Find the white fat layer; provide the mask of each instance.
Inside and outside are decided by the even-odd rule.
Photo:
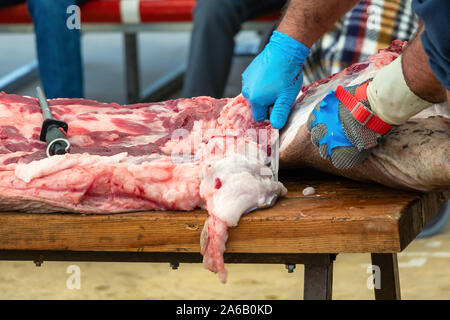
[[[226,223],[230,227],[237,225],[241,215],[257,208],[263,208],[273,205],[278,196],[282,196],[286,194],[287,190],[282,183],[275,181],[270,169],[269,169],[254,158],[249,158],[235,153],[235,155],[222,159],[214,163],[209,166],[205,166],[203,170],[203,179],[200,189],[200,193],[204,195],[214,193],[211,204],[213,208],[208,208],[216,216]],[[220,179],[221,186],[217,190],[216,183],[217,179]]]
[[[86,154],[78,154],[74,155],[70,154],[60,155],[56,155],[36,161],[33,161],[27,164],[18,164],[15,169],[15,176],[20,179],[28,183],[33,179],[41,177],[76,166],[79,167],[97,164],[116,163],[122,162],[129,155],[125,152],[110,156],[99,156]]]

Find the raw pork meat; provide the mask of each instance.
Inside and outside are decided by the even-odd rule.
[[[203,97],[170,101],[159,103],[139,104],[124,106],[79,99],[56,99],[49,102],[54,117],[67,122],[69,126],[68,137],[72,145],[69,154],[46,158],[45,153],[46,144],[38,140],[43,119],[37,99],[1,93],[0,100],[0,210],[18,210],[34,212],[66,211],[88,213],[108,213],[145,210],[191,210],[197,207],[206,208],[210,214],[203,233],[201,246],[206,268],[219,273],[221,281],[225,281],[226,273],[223,263],[223,255],[228,227],[236,226],[241,215],[254,209],[272,205],[278,196],[284,195],[287,191],[281,183],[274,180],[272,172],[267,166],[273,157],[271,150],[278,137],[278,132],[267,122],[255,123],[252,119],[250,110],[243,96],[219,100]]]
[[[162,103],[139,104],[124,106],[79,99],[57,99],[49,101],[55,118],[66,121],[69,125],[68,137],[72,144],[70,154],[45,159],[45,144],[39,141],[40,127],[43,119],[36,99],[1,93],[0,98],[0,210],[8,211],[51,212],[62,211],[96,213],[108,213],[145,210],[191,210],[197,207],[205,207],[210,214],[201,233],[201,250],[206,268],[217,273],[223,282],[226,278],[223,257],[228,228],[237,225],[241,215],[254,209],[272,205],[277,197],[285,194],[286,190],[281,183],[275,181],[267,166],[273,154],[271,150],[278,133],[267,122],[253,123],[248,103],[241,96],[231,99],[217,99],[202,97],[169,101]],[[391,47],[337,74],[303,88],[280,139],[280,162],[285,167],[311,167],[339,174],[353,179],[374,181],[390,186],[427,191],[436,190],[448,190],[450,185],[450,127],[445,108],[434,106],[391,132],[365,162],[351,170],[336,170],[329,162],[322,159],[313,145],[305,125],[309,113],[324,96],[338,85],[358,83],[372,77],[383,66],[394,60],[400,53],[405,43],[395,41]]]
[[[347,86],[361,83],[373,77],[379,69],[393,61],[402,51],[407,42],[394,41],[391,46],[370,57],[365,61],[355,64],[344,70],[327,78],[303,87],[286,126],[280,136],[280,167],[310,167],[340,175],[357,180],[377,182],[392,187],[425,191],[445,191],[450,189],[450,121],[447,107],[443,104],[430,107],[414,117],[404,124],[394,128],[364,162],[351,170],[339,170],[333,167],[330,162],[321,158],[316,147],[311,144],[309,132],[306,127],[306,121],[313,108],[322,100],[324,96],[339,85]]]

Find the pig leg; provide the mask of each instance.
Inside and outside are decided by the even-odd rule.
[[[203,256],[203,264],[205,268],[215,273],[218,273],[220,281],[225,284],[227,276],[227,271],[224,266],[223,254],[225,251],[225,246],[228,236],[228,227],[226,223],[213,215],[210,215],[206,221],[202,231],[200,245],[201,249],[201,253]]]
[[[309,167],[339,175],[356,180],[376,182],[391,187],[424,191],[447,191],[450,187],[450,125],[450,119],[439,116],[435,116],[427,118],[415,118],[393,129],[373,151],[370,157],[357,167],[349,170],[339,170],[333,167],[330,162],[321,158],[317,149],[311,142],[309,132],[304,124],[298,129],[295,137],[288,147],[284,149],[280,156],[280,162],[281,168],[290,168]]]

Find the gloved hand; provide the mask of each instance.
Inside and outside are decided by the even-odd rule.
[[[379,143],[380,139],[392,129],[392,125],[400,125],[422,110],[433,104],[419,97],[413,92],[409,88],[404,77],[402,65],[402,55],[394,61],[380,69],[373,79],[360,85],[344,88],[339,86],[335,91],[331,91],[313,111],[308,118],[307,126],[311,133],[311,140],[319,149],[321,157],[325,159],[330,159],[335,167],[341,169],[349,169],[359,164],[370,155],[371,150]]]
[[[270,121],[273,127],[280,130],[286,123],[291,108],[302,86],[302,67],[303,63],[310,51],[306,46],[285,34],[274,30],[269,42],[261,53],[255,58],[242,75],[242,94],[246,98],[250,105],[253,117],[255,121],[262,121],[267,119],[269,107],[274,104],[270,117]]]
[[[371,151],[379,142],[380,138],[391,130],[392,126],[379,118],[373,113],[372,109],[367,97],[367,88],[369,81],[363,84],[345,88],[339,86],[335,91],[331,91],[312,112],[307,121],[307,127],[311,134],[311,140],[319,149],[320,154],[322,158],[330,160],[335,167],[339,169],[350,169],[359,164],[370,155]]]

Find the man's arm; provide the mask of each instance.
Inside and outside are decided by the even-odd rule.
[[[311,45],[331,27],[341,17],[356,4],[358,0],[291,0],[288,5],[279,27],[274,32],[269,42],[264,49],[252,62],[242,75],[242,93],[249,103],[255,121],[261,121],[268,118],[269,106],[273,105],[270,117],[271,124],[279,130],[285,125],[291,108],[302,86],[302,69],[303,63],[309,54]]]
[[[421,40],[421,36],[424,31],[423,25],[416,36],[405,49],[401,56],[388,65],[382,68],[375,76],[373,80],[367,87],[367,96],[373,113],[389,124],[399,125],[407,121],[408,119],[434,103],[444,102],[446,99],[446,92],[443,86],[436,77],[428,62],[428,57],[423,48]]]
[[[402,68],[405,81],[411,91],[424,100],[435,103],[439,103],[446,100],[446,91],[434,74],[428,62],[429,59],[423,48],[421,41],[421,36],[423,33],[424,29],[423,25],[414,39],[409,44],[402,55]]]
[[[316,41],[326,32],[347,12],[357,4],[360,0],[290,0],[277,30],[282,33],[286,34],[310,48],[315,41]]]
[[[379,142],[381,137],[385,135],[391,130],[393,125],[399,125],[406,122],[409,118],[435,103],[443,102],[446,98],[446,91],[434,74],[428,62],[428,57],[423,49],[421,41],[422,27],[415,38],[397,59],[380,69],[372,80],[361,84],[344,88],[339,87],[329,93],[311,114],[306,125],[310,131],[313,144],[319,148],[319,152],[322,158],[331,160],[334,166],[341,169],[350,169],[359,164],[369,156],[371,151]]]
[[[427,61],[427,67],[432,70],[433,74],[446,90],[448,107],[450,108],[450,61],[449,57],[450,53],[450,33],[448,32],[450,25],[450,20],[448,19],[450,12],[450,1],[432,0],[412,0],[412,8],[424,25],[420,38],[420,50],[427,58],[421,61]],[[412,84],[412,89],[414,92],[414,84]],[[409,71],[405,70],[406,74]]]

